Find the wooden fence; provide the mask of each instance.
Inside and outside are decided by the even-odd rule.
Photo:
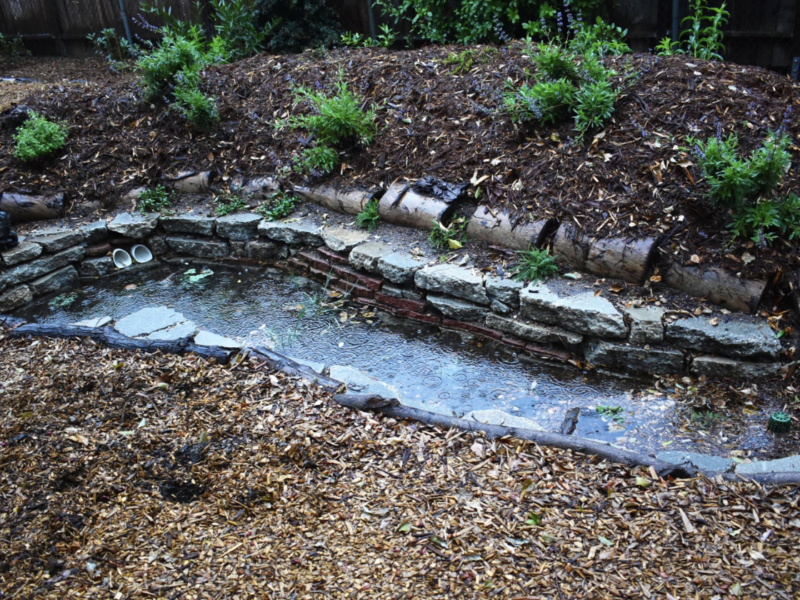
[[[0,0],[0,33],[7,35],[21,35],[28,45],[43,53],[75,54],[86,51],[85,36],[105,28],[115,28],[120,34],[124,33],[119,0]],[[800,67],[800,0],[727,0],[727,6],[732,18],[725,29],[726,58],[735,62],[789,70],[795,60],[795,68]],[[671,29],[673,0],[614,0],[611,18],[616,24],[628,28],[630,42],[635,50],[643,51],[652,48]],[[345,30],[370,33],[369,0],[332,0]],[[171,7],[174,15],[186,21],[199,18],[193,0],[160,0],[164,5]],[[152,37],[151,33],[134,22],[142,0],[122,0],[127,13],[132,32],[142,37]],[[679,0],[679,14],[684,17],[689,11],[689,0]],[[383,22],[379,9],[374,10],[374,22]],[[711,0],[710,4],[719,6],[720,0]]]

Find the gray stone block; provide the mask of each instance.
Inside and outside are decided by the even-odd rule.
[[[624,313],[631,319],[629,336],[628,339],[630,343],[639,345],[658,344],[662,343],[664,338],[664,327],[663,322],[664,310],[656,307],[649,307],[647,308],[625,308]]]
[[[690,465],[704,472],[727,472],[732,470],[735,464],[733,460],[729,458],[707,455],[692,452],[678,451],[669,451],[667,452],[657,452],[656,458],[665,462],[678,465]]]
[[[214,217],[206,216],[192,212],[182,214],[164,217],[160,217],[160,222],[165,231],[169,233],[186,233],[205,236],[212,236],[214,233],[214,229],[216,221]]]
[[[110,255],[98,258],[88,259],[82,262],[79,266],[79,272],[81,277],[102,277],[110,274],[116,271],[116,268]]]
[[[143,239],[150,235],[156,227],[159,221],[159,216],[156,214],[122,213],[113,219],[107,226],[108,230],[117,234],[139,240]]]
[[[33,260],[42,254],[43,250],[40,245],[24,241],[14,248],[0,252],[3,264],[9,267]]]
[[[561,343],[567,345],[573,345],[580,344],[583,340],[583,336],[579,334],[553,326],[549,326],[517,319],[503,317],[490,313],[486,318],[485,324],[489,328],[508,333],[527,340],[543,343]]]
[[[45,252],[52,253],[74,246],[83,242],[84,238],[83,233],[79,230],[63,231],[48,233],[38,233],[27,238],[26,241],[38,244],[42,247]]]
[[[485,285],[487,294],[489,298],[500,302],[513,308],[519,308],[519,293],[525,285],[521,282],[511,279],[501,278],[494,275],[487,275]]]
[[[468,268],[445,264],[441,264],[423,268],[416,272],[414,279],[416,286],[429,291],[442,293],[472,301],[481,304],[488,305],[490,301],[485,289],[482,275],[477,274]]]
[[[166,236],[162,235],[156,235],[149,237],[144,245],[149,248],[155,258],[163,255],[169,253],[169,247],[166,241]]]
[[[492,311],[497,314],[504,315],[508,315],[513,312],[512,308],[506,305],[499,301],[492,299],[490,303],[490,307]]]
[[[414,278],[414,273],[426,265],[426,260],[418,258],[409,253],[403,252],[393,252],[380,257],[377,267],[380,274],[393,283],[405,283],[412,282]]]
[[[320,233],[320,227],[306,222],[290,222],[292,223],[262,221],[258,226],[258,231],[261,236],[289,244],[304,244],[316,246],[324,245]]]
[[[242,347],[241,343],[235,340],[208,331],[202,330],[195,337],[195,343],[202,346],[216,346],[227,349],[238,349]]]
[[[82,226],[80,229],[84,236],[84,240],[90,245],[105,241],[108,236],[107,222],[103,220],[101,220]]]
[[[698,356],[693,359],[691,366],[691,373],[698,375],[704,375],[710,377],[721,377],[745,380],[754,380],[765,377],[770,377],[778,375],[782,365],[778,362],[757,363],[738,360],[729,358],[712,356]]]
[[[33,294],[27,285],[22,285],[11,289],[0,295],[0,312],[7,312],[15,309],[33,300]]]
[[[56,291],[64,288],[73,286],[78,280],[78,273],[76,269],[70,265],[35,280],[28,284],[34,297]]]
[[[428,294],[427,299],[432,305],[446,316],[455,320],[464,321],[482,322],[488,313],[488,308],[486,307],[462,300],[446,296],[440,296]]]
[[[735,473],[743,475],[765,473],[796,472],[800,471],[800,455],[795,455],[780,459],[765,461],[757,461],[749,463],[743,463],[736,466]]]
[[[227,243],[215,240],[208,240],[174,236],[168,236],[166,240],[169,247],[173,252],[201,258],[223,258],[229,256],[229,248]]]
[[[103,316],[85,320],[78,322],[72,324],[78,326],[83,326],[88,327],[99,328],[104,326],[112,322],[112,318],[108,316]]]
[[[628,333],[622,314],[607,300],[590,291],[569,296],[561,297],[552,291],[544,284],[526,286],[520,293],[520,309],[522,314],[532,320],[558,326],[578,333],[605,338],[626,338]]]
[[[403,298],[403,292],[402,288],[401,288],[387,284],[384,284],[381,289],[381,292],[386,295],[397,298]]]
[[[674,374],[684,372],[684,356],[680,351],[669,348],[659,348],[653,347],[649,349],[601,340],[594,340],[587,343],[584,350],[585,359],[592,364],[634,371],[662,374]]]
[[[126,336],[133,337],[148,335],[154,332],[162,330],[187,321],[183,315],[172,309],[165,306],[149,307],[140,310],[117,321],[114,327],[118,332]]]
[[[264,240],[255,240],[246,242],[231,241],[231,245],[234,255],[241,258],[246,258],[258,260],[267,260],[278,257],[281,253],[281,249],[285,248],[281,243]]]
[[[86,250],[85,245],[80,245],[62,251],[56,254],[45,256],[30,262],[24,263],[10,269],[0,275],[0,291],[10,286],[35,279],[60,268],[64,267],[73,262],[77,262],[84,257]]]
[[[381,381],[362,371],[350,366],[334,365],[330,367],[330,377],[335,380],[345,383],[349,392],[368,394],[375,394],[385,398],[400,398],[399,392],[392,386]]]
[[[706,352],[716,353],[739,358],[777,358],[782,350],[779,340],[766,323],[755,323],[731,317],[726,321],[719,320],[715,326],[710,319],[703,316],[680,320],[667,324],[665,338],[670,343],[680,347]]]
[[[358,245],[369,241],[369,236],[367,233],[354,230],[335,227],[337,228],[326,228],[321,231],[321,236],[326,246],[336,252],[349,253],[352,249]]]
[[[472,411],[464,415],[464,419],[477,421],[484,424],[499,425],[520,429],[525,429],[537,431],[545,431],[545,429],[533,420],[513,415],[497,409]]]
[[[381,258],[393,252],[392,248],[387,245],[380,242],[369,242],[357,246],[352,249],[348,258],[350,264],[357,268],[374,273],[378,273],[378,263]]]
[[[197,325],[191,321],[185,321],[171,327],[150,333],[147,337],[148,339],[168,341],[176,341],[184,338],[188,338],[193,336],[197,333],[198,329]]]
[[[242,214],[235,214],[217,218],[216,233],[220,237],[236,241],[245,241],[258,238],[258,226],[263,218],[259,214],[246,213]]]

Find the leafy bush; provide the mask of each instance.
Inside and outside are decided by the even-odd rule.
[[[324,145],[318,145],[311,148],[307,148],[303,150],[300,161],[295,167],[295,171],[307,173],[317,176],[332,172],[340,163],[338,151],[332,147]]]
[[[503,98],[505,109],[510,115],[513,122],[521,122],[534,120],[543,125],[555,124],[567,118],[573,106],[576,92],[575,86],[569,81],[564,79],[553,81],[541,81],[531,86],[527,83],[516,89],[512,87],[504,93]]]
[[[381,24],[380,29],[381,33],[377,34],[377,42],[378,46],[385,48],[391,47],[396,41],[397,37],[397,33],[393,30],[386,24]]]
[[[446,65],[455,65],[454,73],[465,73],[469,72],[475,63],[481,64],[490,60],[493,56],[497,54],[497,49],[493,47],[485,47],[478,49],[468,49],[458,53],[450,53],[443,63]]]
[[[573,36],[569,43],[570,50],[581,55],[591,55],[600,57],[610,55],[620,55],[630,52],[630,47],[623,41],[627,34],[627,29],[624,30],[614,24],[608,24],[602,18],[598,16],[595,23],[590,26],[578,21],[573,30]]]
[[[87,39],[93,44],[96,53],[104,57],[109,64],[115,69],[123,67],[125,62],[138,56],[140,52],[139,48],[135,44],[131,45],[125,37],[120,37],[113,28],[107,28],[102,30],[99,34],[88,34]]]
[[[249,209],[249,207],[241,197],[222,191],[214,200],[215,205],[216,203],[215,211],[218,216],[226,216],[236,212]]]
[[[256,54],[262,50],[264,40],[271,28],[271,23],[264,27],[258,27],[259,13],[253,0],[211,0],[211,6],[213,13],[214,26],[217,34],[212,42],[212,50],[221,56],[226,56],[224,62],[236,61]]]
[[[536,51],[532,51],[531,45],[527,44],[524,51],[536,65],[539,71],[539,75],[552,80],[566,79],[572,83],[576,83],[581,79],[576,65],[573,61],[574,54],[568,52],[558,44],[542,43],[538,44]]]
[[[434,247],[441,250],[457,250],[461,248],[466,241],[466,233],[467,221],[462,218],[455,218],[447,228],[440,222],[434,219],[434,226],[430,233],[429,240]]]
[[[309,48],[330,47],[338,40],[341,29],[336,11],[333,7],[331,0],[257,0],[259,23],[268,23],[269,31],[267,45],[270,51],[280,53],[297,53]]]
[[[520,256],[520,263],[513,278],[518,281],[533,282],[552,276],[558,272],[558,267],[555,262],[555,258],[549,255],[548,250],[541,250],[536,248],[532,248],[526,251],[520,251],[516,253]]]
[[[575,113],[576,129],[583,134],[590,128],[599,127],[610,118],[614,110],[614,104],[617,94],[609,81],[603,80],[584,85],[575,95]]]
[[[15,145],[14,156],[25,162],[33,161],[50,156],[65,146],[68,136],[68,128],[65,122],[54,122],[35,112],[31,112],[29,118],[19,127],[14,135]]]
[[[360,213],[356,217],[356,223],[359,227],[371,232],[375,230],[380,222],[380,218],[378,212],[378,208],[379,202],[374,199],[368,202]]]
[[[257,212],[266,218],[270,221],[274,221],[282,219],[288,216],[294,211],[299,199],[292,195],[279,192],[275,192],[271,195],[270,199],[257,209]]]
[[[689,26],[681,30],[678,42],[672,42],[669,37],[664,38],[655,48],[656,52],[662,56],[668,56],[676,54],[687,54],[695,58],[709,60],[722,60],[722,55],[725,51],[725,47],[722,42],[723,36],[722,28],[727,23],[730,13],[725,10],[726,6],[725,2],[718,8],[707,6],[707,0],[690,0],[690,6],[694,13],[684,18],[681,23],[681,27]]]
[[[199,82],[199,72],[206,64],[202,33],[197,27],[193,25],[192,32],[189,36],[176,33],[169,29],[165,30],[163,38],[159,46],[139,58],[137,67],[142,73],[145,100],[151,101],[166,92],[176,87],[179,73],[183,79],[182,87],[189,87],[190,81],[195,83]]]
[[[138,199],[138,210],[143,213],[164,211],[171,208],[175,192],[166,190],[163,185],[159,185],[154,188],[148,188],[142,192]]]
[[[180,114],[189,121],[193,128],[201,131],[210,129],[219,122],[219,115],[215,99],[212,97],[206,96],[193,84],[177,86],[174,91],[174,101],[173,108]]]
[[[25,47],[20,36],[9,38],[0,33],[0,57],[7,58],[14,58],[30,54],[29,52]]]

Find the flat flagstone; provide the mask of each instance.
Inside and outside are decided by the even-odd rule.
[[[533,420],[522,417],[515,416],[498,409],[483,410],[473,411],[464,415],[464,419],[477,421],[484,424],[497,425],[502,425],[508,427],[538,431],[546,431]]]
[[[174,326],[151,333],[146,338],[154,340],[174,341],[190,337],[196,334],[198,329],[197,325],[191,321],[185,321]]]
[[[396,388],[379,380],[365,372],[351,366],[333,365],[330,369],[330,377],[335,380],[340,381],[346,384],[349,392],[378,395],[384,398],[394,398],[399,399],[400,395]]]
[[[89,319],[73,323],[74,326],[82,326],[86,327],[99,328],[104,326],[112,322],[112,318],[109,316],[103,316]]]
[[[172,309],[165,306],[159,306],[157,307],[148,307],[140,310],[117,321],[114,327],[118,332],[129,337],[134,337],[148,335],[152,333],[178,324],[187,321],[183,315]]]
[[[233,339],[210,332],[202,329],[194,338],[195,343],[201,346],[216,346],[228,349],[237,349],[242,347],[241,343]]]

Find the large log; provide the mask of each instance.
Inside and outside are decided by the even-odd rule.
[[[639,285],[643,283],[654,253],[657,249],[657,240],[653,238],[633,241],[627,241],[622,238],[607,238],[595,241],[590,247],[585,262],[585,269],[593,274],[605,277],[621,279],[627,282]]]
[[[271,177],[267,176],[260,176],[246,179],[239,175],[231,184],[230,188],[231,192],[242,195],[245,199],[265,200],[270,198],[272,194],[279,191],[280,187],[278,181]]]
[[[580,233],[578,229],[571,225],[565,224],[561,224],[558,229],[554,238],[552,246],[552,253],[557,263],[560,265],[579,270],[584,270],[590,245],[587,237]]]
[[[605,460],[630,467],[652,467],[660,477],[688,478],[697,477],[700,473],[694,466],[687,464],[678,465],[659,460],[653,457],[613,446],[603,442],[556,433],[481,423],[477,421],[452,417],[402,405],[395,399],[386,399],[376,395],[338,394],[332,397],[337,404],[356,410],[378,412],[393,419],[418,421],[433,426],[483,432],[489,438],[513,437],[533,442],[542,446],[557,448],[595,456]],[[800,485],[800,472],[750,474],[746,477],[732,473],[705,472],[705,476],[719,476],[727,480],[751,480],[763,483],[778,485]]]
[[[195,194],[202,194],[210,191],[210,186],[214,177],[214,173],[210,171],[199,172],[191,171],[182,173],[174,177],[164,179],[164,185],[180,193]]]
[[[387,191],[381,199],[378,206],[378,212],[381,220],[390,223],[402,226],[431,231],[437,221],[443,223],[449,218],[455,208],[455,202],[447,201],[430,196],[424,196],[420,194],[407,184],[395,183]]]
[[[526,250],[539,247],[554,221],[553,219],[532,222],[525,218],[515,222],[507,211],[500,209],[495,209],[482,205],[477,208],[469,223],[467,229],[468,239],[473,240],[484,241],[491,245],[518,250]]]
[[[64,193],[46,196],[38,195],[31,195],[5,192],[0,195],[0,210],[8,213],[13,223],[19,223],[39,220],[56,219],[64,216]]]
[[[662,283],[667,286],[684,292],[694,297],[701,298],[707,298],[710,302],[721,305],[732,310],[754,313],[758,307],[767,288],[767,282],[758,280],[750,280],[742,279],[725,269],[708,267],[688,266],[672,261],[667,266],[662,272]]]
[[[329,184],[312,188],[297,186],[293,189],[296,194],[309,201],[329,209],[337,212],[356,215],[361,212],[374,196],[374,194],[365,191],[353,190],[349,191],[339,190]]]

